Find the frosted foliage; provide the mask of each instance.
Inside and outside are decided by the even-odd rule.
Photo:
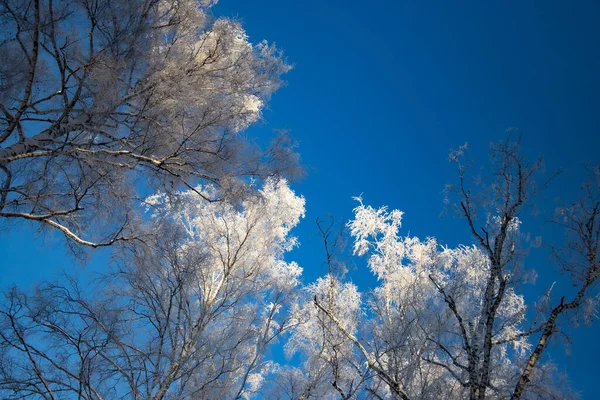
[[[290,339],[286,346],[286,351],[291,356],[300,350],[312,356],[317,355],[326,359],[333,356],[333,349],[329,341],[332,337],[336,338],[333,343],[337,343],[336,350],[345,353],[351,352],[352,344],[345,340],[338,327],[313,304],[315,299],[342,322],[342,326],[346,331],[355,333],[360,315],[361,299],[356,286],[350,283],[343,283],[328,274],[306,288],[306,300],[295,307],[294,316],[297,321],[298,325],[293,331]],[[323,330],[323,323],[327,325]]]
[[[354,198],[361,204],[354,209],[355,217],[349,224],[351,235],[355,237],[354,248],[354,253],[360,256],[365,254],[369,249],[372,244],[369,240],[369,237],[381,237],[382,243],[392,243],[396,240],[401,223],[402,212],[395,210],[391,213],[387,213],[387,208],[383,207],[379,209],[375,209],[370,206],[364,206],[361,198]]]
[[[486,254],[476,247],[469,247],[461,246],[456,249],[443,249],[439,258],[439,269],[435,274],[436,279],[444,286],[446,292],[453,297],[462,316],[474,326],[479,326],[485,291],[487,286],[490,273],[490,261]],[[515,293],[514,288],[510,287],[506,291],[502,302],[498,308],[499,329],[495,332],[495,339],[499,341],[507,340],[519,351],[526,350],[529,346],[525,340],[508,340],[517,336],[522,333],[521,324],[524,320],[526,308],[523,296]],[[480,337],[483,333],[475,330],[470,334]]]
[[[267,376],[277,369],[276,365],[271,362],[266,362],[262,367],[256,370],[256,372],[248,374],[247,383],[248,387],[246,391],[242,395],[243,398],[248,399],[256,398],[256,396],[262,392],[266,376]]]
[[[295,324],[284,350],[289,358],[300,353],[302,362],[301,369],[305,374],[298,374],[299,368],[285,368],[278,372],[276,378],[279,385],[287,388],[286,393],[295,392],[302,398],[309,396],[326,399],[335,399],[340,397],[330,382],[336,382],[338,388],[356,387],[356,382],[360,382],[361,361],[355,357],[354,344],[346,337],[345,333],[356,333],[361,316],[361,298],[356,286],[351,283],[343,283],[332,275],[326,275],[304,289],[302,295],[290,312]],[[334,315],[338,322],[331,320],[329,315]],[[317,307],[317,302],[325,311]]]
[[[382,207],[378,209],[364,205],[359,197],[359,206],[354,209],[354,219],[347,223],[354,241],[354,254],[367,256],[368,266],[379,282],[368,303],[369,309],[368,317],[363,326],[370,338],[366,343],[374,350],[373,356],[390,375],[400,377],[402,387],[415,398],[428,398],[425,394],[430,390],[439,395],[440,391],[454,394],[449,396],[459,398],[458,392],[465,393],[462,385],[441,364],[445,363],[450,350],[460,364],[467,365],[467,355],[461,349],[459,323],[447,304],[444,294],[452,300],[457,312],[467,326],[467,337],[474,347],[481,344],[484,334],[480,320],[485,317],[483,304],[491,270],[490,257],[476,246],[460,246],[454,249],[441,247],[433,237],[422,241],[415,237],[399,235],[403,212]],[[493,348],[492,361],[494,365],[492,380],[498,388],[509,384],[508,378],[516,372],[513,363],[530,348],[521,326],[524,322],[526,308],[523,296],[515,292],[513,287],[508,287],[497,311],[496,327],[493,333],[493,342],[502,342]],[[515,234],[521,222],[515,218],[509,225],[508,233]],[[455,375],[460,376],[466,372],[456,368]],[[449,365],[451,371],[457,366]],[[424,379],[424,370],[428,375]]]
[[[284,179],[268,179],[261,185],[237,186],[244,196],[225,197],[221,188],[213,185],[198,186],[193,190],[151,196],[146,202],[151,215],[146,220],[144,243],[122,251],[114,273],[106,274],[98,285],[89,290],[83,290],[75,277],[40,285],[31,296],[13,289],[7,296],[7,305],[0,302],[1,370],[0,398],[12,398],[16,392],[22,397],[80,398],[82,393],[94,393],[93,398],[118,399],[144,398],[159,399],[225,399],[256,398],[265,390],[266,380],[276,372],[277,366],[266,357],[281,335],[295,326],[289,312],[297,291],[302,270],[296,263],[286,261],[284,257],[298,242],[290,233],[304,214],[304,199],[294,194]],[[222,200],[209,202],[198,193],[211,193]],[[35,354],[28,352],[25,343],[35,349]],[[82,370],[86,371],[86,380],[80,379]],[[33,378],[34,384],[20,384]],[[8,320],[19,321],[11,326]]]
[[[246,34],[237,22],[226,20],[217,20],[209,31],[198,36],[191,34],[175,38],[168,43],[157,48],[153,61],[155,91],[165,93],[158,96],[161,101],[154,104],[153,112],[158,119],[170,114],[173,118],[185,116],[186,124],[192,129],[199,123],[216,123],[232,132],[238,132],[257,120],[265,102],[279,85],[278,75],[290,69],[280,62],[276,49],[264,42],[254,46],[248,42]],[[176,90],[179,96],[168,96]]]
[[[515,233],[519,231],[521,224],[521,220],[517,217],[513,217],[508,224],[507,229],[507,231],[511,233]],[[496,226],[500,226],[502,223],[502,218],[498,216],[494,216],[494,222]]]
[[[288,298],[298,284],[302,269],[294,262],[286,262],[282,257],[298,244],[296,238],[290,235],[290,231],[304,215],[304,199],[294,194],[285,180],[269,179],[254,193],[237,202],[208,202],[201,200],[195,191],[180,192],[173,203],[167,195],[154,195],[146,201],[155,211],[154,216],[159,226],[173,226],[181,228],[182,240],[177,252],[177,260],[192,260],[195,271],[192,275],[196,281],[190,283],[194,289],[190,298],[196,299],[195,313],[206,327],[195,341],[204,345],[194,351],[216,351],[212,363],[217,363],[223,356],[217,353],[228,347],[224,361],[234,369],[221,380],[208,386],[214,392],[202,389],[207,398],[231,398],[233,388],[238,388],[242,397],[249,398],[261,391],[265,376],[270,374],[274,366],[264,360],[266,346],[283,331],[289,329],[286,306]],[[202,381],[219,372],[210,370],[212,364],[207,364],[205,373],[198,375],[197,387],[203,385]],[[196,191],[218,192],[217,187],[196,187]]]
[[[0,3],[0,55],[23,67],[2,65],[0,72],[0,99],[6,116],[0,123],[0,217],[31,219],[59,230],[69,239],[84,245],[96,247],[134,239],[140,234],[137,214],[140,196],[135,189],[141,187],[171,192],[208,183],[221,183],[242,177],[296,176],[300,171],[292,143],[281,135],[265,150],[242,134],[244,130],[261,119],[261,113],[271,96],[281,85],[281,76],[290,70],[280,51],[265,41],[252,44],[238,22],[224,18],[215,19],[209,10],[217,1],[175,0],[117,0],[41,2],[39,8],[14,0]],[[106,218],[95,218],[100,213]]]
[[[226,279],[243,279],[257,275],[266,283],[284,288],[290,288],[296,286],[302,270],[295,262],[286,263],[282,258],[284,253],[295,247],[298,243],[296,237],[288,236],[290,231],[304,215],[304,198],[295,195],[284,180],[268,179],[256,195],[250,196],[238,205],[225,201],[207,202],[198,197],[196,190],[212,194],[217,190],[214,186],[178,193],[178,205],[168,203],[165,195],[156,195],[147,199],[146,203],[157,208],[154,215],[171,218],[185,230],[187,238],[180,249],[180,253],[199,252],[206,253],[206,264],[204,273],[207,278],[206,297],[216,296]]]

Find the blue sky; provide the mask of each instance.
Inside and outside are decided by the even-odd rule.
[[[299,150],[308,173],[305,179],[293,187],[307,198],[307,217],[297,232],[303,246],[292,255],[305,269],[307,282],[324,273],[320,243],[313,220],[331,213],[338,220],[348,219],[355,204],[351,197],[362,194],[367,205],[385,205],[405,211],[403,232],[423,236],[434,236],[447,245],[472,242],[465,225],[453,217],[441,217],[444,184],[457,178],[447,159],[448,150],[470,141],[474,157],[485,161],[489,143],[504,138],[507,127],[520,129],[524,150],[533,157],[544,155],[549,171],[563,166],[568,171],[550,187],[540,204],[553,205],[555,196],[569,200],[582,177],[581,164],[587,160],[599,164],[600,134],[600,76],[600,27],[597,23],[600,3],[588,2],[519,1],[493,2],[340,1],[222,0],[214,9],[215,15],[239,18],[253,42],[266,39],[277,44],[296,67],[286,76],[288,85],[276,93],[264,114],[265,122],[248,132],[259,139],[271,136],[274,129],[287,129],[299,143]],[[32,239],[33,231],[22,224],[0,232],[0,284],[25,283],[53,275],[58,268],[71,268],[72,260],[50,239]],[[569,375],[584,399],[600,398],[600,387],[595,383],[599,353],[600,320],[592,327],[573,330],[571,356],[565,356],[562,345],[552,347],[549,353]],[[532,259],[549,276],[542,276],[532,293],[558,278],[541,252]],[[522,228],[534,232],[546,229],[541,216]],[[359,261],[351,279],[362,282],[367,275]],[[101,253],[94,264],[99,266],[107,258]]]
[[[472,145],[471,155],[485,163],[489,144],[504,138],[507,127],[521,131],[524,151],[533,158],[543,155],[549,173],[561,167],[566,170],[537,201],[551,213],[557,199],[572,200],[584,175],[581,166],[586,161],[600,164],[600,120],[597,115],[600,108],[600,25],[596,24],[600,9],[598,2],[518,1],[494,2],[466,1],[332,1],[222,0],[215,9],[216,14],[240,18],[252,41],[266,39],[277,44],[296,67],[287,75],[288,86],[277,92],[264,115],[266,123],[250,131],[251,136],[264,137],[273,129],[289,129],[296,140],[309,175],[294,188],[307,198],[307,217],[298,231],[303,246],[294,255],[304,268],[307,281],[325,272],[320,243],[313,220],[331,213],[339,220],[348,219],[355,204],[351,198],[362,193],[366,203],[375,206],[387,205],[405,211],[403,232],[423,236],[434,236],[447,245],[472,242],[464,222],[449,216],[441,218],[444,185],[457,177],[447,159],[448,150],[469,141]],[[596,383],[598,370],[600,323],[597,319],[593,328],[571,329],[570,357],[559,342],[547,352],[571,378],[585,400],[600,398],[600,389]],[[547,285],[565,278],[555,273],[543,249],[533,253],[528,265],[541,271],[537,284],[526,291],[530,301]],[[557,238],[541,215],[524,224],[523,229],[551,240]],[[356,260],[357,269],[350,275],[355,282],[367,281],[364,266]]]

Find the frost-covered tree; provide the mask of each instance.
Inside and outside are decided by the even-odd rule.
[[[4,61],[0,67],[0,217],[29,220],[60,230],[71,242],[96,247],[137,237],[135,209],[139,199],[152,190],[171,191],[186,187],[193,191],[198,182],[221,184],[240,176],[263,177],[294,172],[296,161],[286,137],[280,137],[264,152],[239,133],[260,118],[262,108],[281,82],[280,77],[289,69],[278,50],[265,42],[251,45],[239,23],[226,19],[214,19],[209,12],[214,0],[1,0],[0,5],[0,56]]]
[[[537,192],[546,185],[539,182],[541,160],[531,163],[521,154],[519,144],[507,140],[492,146],[491,158],[492,166],[486,175],[475,177],[476,186],[468,184],[468,169],[462,161],[464,148],[450,154],[450,159],[458,166],[459,186],[449,189],[457,195],[456,210],[466,220],[477,247],[485,256],[490,269],[485,275],[485,289],[481,298],[475,326],[461,333],[464,352],[470,359],[468,364],[469,380],[469,399],[482,399],[497,396],[515,399],[524,398],[564,398],[569,387],[559,385],[556,377],[548,381],[552,365],[542,364],[540,359],[551,337],[558,332],[557,317],[570,311],[576,311],[573,317],[577,318],[583,315],[587,319],[596,312],[598,293],[593,286],[599,277],[598,255],[600,248],[600,184],[598,168],[593,169],[590,179],[583,186],[583,198],[569,207],[558,208],[564,219],[553,221],[563,226],[567,235],[564,247],[554,249],[554,263],[544,266],[543,270],[560,269],[571,272],[571,284],[578,289],[570,301],[565,300],[570,296],[567,292],[555,307],[551,304],[555,300],[550,287],[545,297],[538,301],[539,307],[537,311],[531,298],[528,305],[535,312],[532,321],[524,322],[526,306],[523,299],[516,300],[515,293],[533,276],[542,272],[542,268],[529,271],[525,262],[527,237],[519,234],[521,222],[520,217]],[[504,364],[495,359],[497,352],[503,353],[505,344],[512,344],[516,353],[508,356],[511,369],[506,373],[508,388],[498,387],[493,377],[494,371]],[[452,308],[453,297],[440,284],[438,288],[450,310]],[[512,316],[507,323],[503,318],[503,313],[512,309]]]
[[[381,396],[408,399],[471,398],[471,380],[481,366],[474,358],[484,355],[479,332],[488,278],[491,273],[491,264],[487,255],[476,246],[461,246],[455,249],[441,247],[434,238],[423,241],[411,236],[402,237],[399,233],[402,213],[396,210],[388,212],[386,208],[375,209],[361,204],[355,210],[355,218],[350,222],[351,234],[356,238],[354,250],[358,255],[368,254],[368,265],[381,283],[372,291],[368,307],[368,317],[363,326],[370,362],[378,377],[388,386]],[[496,327],[493,333],[494,346],[491,356],[490,381],[495,391],[484,398],[504,398],[506,391],[511,389],[511,380],[505,378],[515,376],[514,361],[527,346],[522,337],[525,306],[523,297],[509,288],[495,318]]]
[[[194,191],[180,192],[177,205],[164,199],[167,195],[154,196],[147,201],[156,210],[153,223],[160,234],[156,241],[145,246],[136,245],[121,261],[119,270],[99,279],[96,291],[83,290],[77,280],[70,278],[67,283],[48,283],[40,285],[31,296],[16,289],[8,292],[0,310],[0,397],[15,399],[35,398],[58,399],[226,399],[249,398],[261,391],[262,382],[274,366],[265,356],[270,345],[294,323],[286,311],[302,271],[296,263],[283,261],[283,255],[297,244],[290,232],[304,212],[304,199],[295,195],[283,180],[268,180],[261,189],[237,203],[200,201]],[[219,197],[219,188],[212,186],[198,189]]]
[[[535,244],[521,230],[523,209],[539,189],[536,183],[541,162],[528,163],[519,152],[519,145],[506,141],[492,147],[492,166],[476,177],[472,186],[463,158],[465,147],[452,152],[449,157],[459,168],[459,185],[448,187],[448,195],[455,195],[456,202],[448,201],[464,219],[474,240],[471,244],[448,248],[433,238],[421,239],[400,234],[403,212],[364,205],[361,198],[348,227],[354,240],[354,254],[367,257],[368,267],[379,283],[370,292],[360,295],[352,285],[326,276],[311,287],[314,309],[309,311],[309,300],[299,309],[306,319],[293,329],[292,340],[308,360],[319,359],[323,376],[320,382],[329,397],[334,397],[339,382],[359,382],[362,387],[352,389],[357,397],[404,399],[561,399],[574,397],[553,364],[541,358],[551,339],[558,331],[563,314],[570,312],[573,318],[589,320],[595,314],[598,304],[597,280],[600,276],[598,258],[600,243],[600,182],[598,169],[592,170],[592,178],[584,187],[584,197],[570,207],[558,208],[555,222],[565,228],[567,239],[565,247],[553,249],[555,264],[570,275],[576,292],[557,301],[551,291],[535,302],[523,296],[522,289],[535,273],[526,269],[527,248]],[[336,344],[344,346],[343,361],[351,366],[341,380],[336,376],[331,354]],[[341,296],[345,287],[354,288],[353,296]]]
[[[291,333],[284,347],[286,355],[290,358],[297,357],[298,361],[278,367],[270,378],[271,384],[268,391],[264,394],[266,398],[289,399],[353,399],[363,394],[365,390],[364,385],[371,375],[363,360],[355,351],[353,342],[347,338],[343,332],[356,333],[362,317],[362,299],[357,287],[353,283],[343,282],[347,269],[344,261],[338,258],[345,247],[344,228],[336,232],[334,221],[331,217],[327,220],[316,220],[324,244],[328,274],[300,290],[290,310],[290,316],[294,321]],[[333,315],[339,316],[339,319],[331,319]]]
[[[361,316],[361,300],[357,287],[350,283],[343,283],[331,273],[305,288],[301,300],[292,311],[295,322],[295,327],[286,345],[286,350],[289,356],[297,354],[305,355],[301,366],[286,368],[279,372],[279,381],[283,377],[289,381],[282,385],[288,389],[290,399],[327,398],[333,399],[338,398],[346,399],[355,398],[355,394],[360,391],[365,380],[365,370],[363,361],[355,354],[354,345],[342,332],[355,333]],[[338,320],[332,320],[329,315],[337,315]],[[299,371],[296,376],[290,374],[294,371]],[[338,327],[339,320],[342,326]]]

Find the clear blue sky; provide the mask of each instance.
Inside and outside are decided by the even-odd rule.
[[[600,76],[600,2],[509,1],[503,2],[340,1],[222,0],[214,9],[215,14],[239,18],[253,42],[266,39],[282,48],[295,67],[287,76],[288,86],[277,92],[264,115],[265,123],[250,130],[249,135],[264,138],[275,129],[288,129],[299,143],[299,150],[309,175],[293,187],[307,198],[307,217],[297,232],[303,245],[293,255],[305,269],[307,282],[323,273],[321,248],[313,221],[330,213],[340,220],[349,218],[355,204],[350,198],[362,193],[366,203],[376,206],[385,205],[405,211],[404,231],[420,236],[436,236],[443,244],[470,243],[471,239],[462,222],[448,217],[441,219],[443,185],[456,177],[446,158],[448,150],[470,141],[474,157],[485,157],[489,143],[503,138],[506,128],[515,127],[523,131],[523,144],[529,155],[544,155],[549,169],[565,167],[568,173],[551,187],[547,195],[568,199],[582,177],[580,167],[585,160],[600,163]],[[52,249],[52,241],[31,240],[32,231],[19,225],[14,230],[0,232],[0,285],[49,277],[60,267],[71,268],[62,248]],[[550,352],[587,400],[600,398],[600,388],[597,384],[600,320],[592,327],[573,330],[572,356],[566,358],[561,344],[553,347]],[[352,280],[359,281],[366,275],[359,265]],[[539,230],[543,222],[534,220],[531,231]],[[552,281],[554,276],[540,279],[539,286]],[[545,258],[538,256],[537,261],[543,266]]]

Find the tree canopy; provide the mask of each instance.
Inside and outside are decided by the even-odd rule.
[[[3,222],[28,220],[61,232],[72,249],[112,246],[112,260],[100,274],[69,272],[28,290],[14,286],[5,290],[0,306],[0,397],[14,399],[376,399],[442,399],[497,400],[576,398],[576,394],[546,352],[569,321],[591,321],[598,311],[600,267],[600,167],[591,166],[578,198],[554,210],[550,223],[564,232],[563,245],[547,245],[548,264],[561,271],[573,290],[549,287],[539,299],[525,295],[526,284],[553,268],[530,266],[527,251],[544,243],[527,235],[527,208],[541,191],[552,187],[542,173],[543,162],[524,157],[519,141],[511,137],[491,145],[490,163],[478,171],[468,159],[468,145],[449,152],[450,165],[456,170],[456,183],[445,186],[446,206],[460,218],[471,240],[449,247],[443,237],[419,237],[404,232],[402,210],[371,206],[359,196],[351,218],[336,235],[333,224],[316,220],[323,242],[327,272],[312,282],[303,281],[303,266],[290,259],[299,242],[292,232],[306,213],[305,199],[293,191],[293,180],[302,170],[291,139],[281,134],[263,151],[244,132],[262,118],[260,114],[290,68],[278,49],[266,42],[251,44],[238,21],[212,17],[213,1],[177,0],[4,0],[0,2],[0,56],[17,62],[0,66],[0,216]],[[345,263],[351,258],[373,275],[370,288]],[[345,240],[351,241],[351,254],[344,253]]]
[[[95,247],[138,238],[136,211],[144,189],[168,191],[182,187],[193,189],[198,181],[222,183],[244,176],[266,177],[276,174],[295,174],[296,161],[287,138],[278,137],[269,149],[262,151],[239,133],[260,118],[261,110],[271,95],[281,85],[281,75],[290,69],[277,48],[265,42],[251,45],[239,23],[225,19],[216,20],[208,13],[212,2],[156,0],[126,1],[105,0],[97,1],[7,0],[0,3],[0,57],[14,61],[3,64],[0,74],[0,168],[1,172],[0,217],[33,220],[59,230],[71,241]]]

